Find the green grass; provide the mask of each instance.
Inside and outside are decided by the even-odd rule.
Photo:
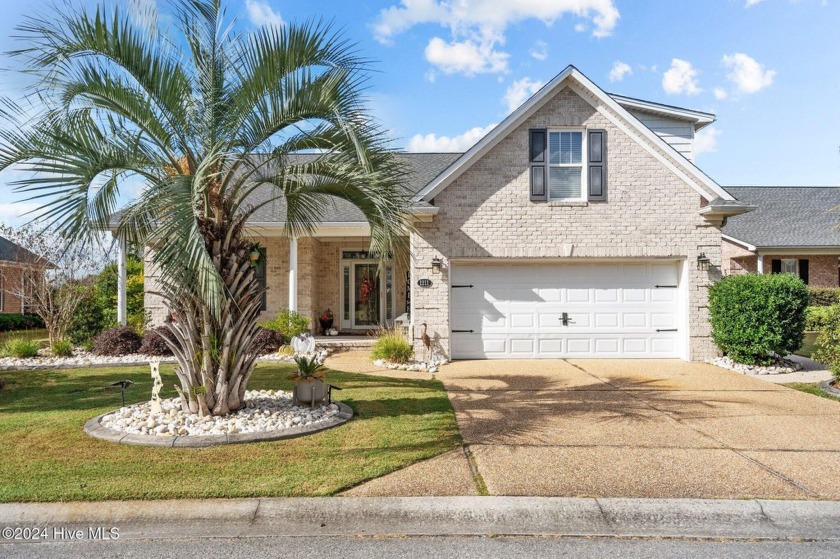
[[[30,330],[20,330],[4,332],[0,332],[0,343],[12,339],[20,339],[37,342],[43,347],[47,347],[49,340],[47,329],[32,329]]]
[[[814,351],[816,351],[816,339],[819,333],[815,332],[806,332],[804,340],[802,346],[798,350],[793,353],[805,357],[810,358]]]
[[[148,367],[113,367],[32,371],[0,371],[5,387],[0,392],[0,502],[279,496],[326,496],[455,448],[461,443],[452,407],[440,381],[397,379],[330,371],[328,381],[345,389],[336,397],[353,408],[356,415],[349,423],[317,434],[290,440],[195,449],[175,449],[123,445],[90,438],[82,430],[87,419],[121,406],[119,390],[107,386],[116,380],[131,379],[136,383],[127,392],[128,404],[148,400],[152,385]],[[290,365],[259,365],[252,378],[249,389],[291,389]],[[174,397],[172,366],[164,366],[164,397]]]
[[[787,383],[782,385],[799,391],[818,396],[836,401],[840,401],[837,397],[824,391],[820,387],[820,383]]]

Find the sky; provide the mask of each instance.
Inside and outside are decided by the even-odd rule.
[[[397,147],[414,151],[464,151],[551,78],[571,63],[608,92],[715,113],[718,121],[701,132],[695,143],[696,163],[721,185],[840,185],[840,0],[234,0],[227,0],[228,16],[245,29],[321,18],[333,22],[356,46],[362,55],[373,60],[373,72],[366,91],[373,115],[389,130]],[[15,26],[43,0],[24,2],[0,0],[5,14],[0,23],[0,53],[20,46],[12,37]],[[0,222],[19,223],[21,206],[13,203],[8,174],[0,174]],[[18,77],[8,70],[0,75],[0,92],[13,94]],[[158,3],[165,9],[166,0],[121,0],[125,2]],[[80,0],[83,5],[96,5],[94,0]]]

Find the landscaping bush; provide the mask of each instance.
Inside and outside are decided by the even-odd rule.
[[[267,328],[278,332],[283,335],[284,340],[291,340],[294,336],[305,333],[309,331],[310,318],[293,311],[286,309],[282,309],[274,320],[266,322],[262,324],[263,328]]]
[[[116,356],[130,354],[138,352],[142,343],[142,337],[132,329],[126,326],[121,327],[109,328],[98,335],[93,339],[92,353],[104,356]]]
[[[31,314],[9,313],[0,313],[0,332],[34,329],[40,329],[45,327],[44,321],[39,316]]]
[[[260,329],[254,340],[254,347],[259,355],[265,355],[277,352],[284,343],[283,335],[278,331],[268,328],[260,328]]]
[[[51,352],[54,356],[61,357],[72,357],[73,353],[73,347],[72,343],[68,340],[58,340],[52,344],[51,348]]]
[[[826,316],[823,327],[816,341],[817,350],[813,353],[812,358],[823,363],[833,372],[835,381],[840,381],[840,305],[836,305],[831,307],[826,307],[829,311]]]
[[[168,329],[164,326],[160,326],[145,333],[140,346],[138,352],[145,355],[156,356],[172,356],[172,352],[164,340],[164,335],[167,335]]]
[[[39,344],[33,341],[21,338],[12,338],[4,343],[0,351],[5,357],[26,358],[36,357],[40,348]]]
[[[397,363],[406,363],[411,359],[414,353],[411,343],[403,337],[401,333],[395,330],[382,329],[379,336],[372,349],[372,357],[375,359],[383,359],[390,362]]]
[[[711,314],[712,336],[719,349],[737,362],[754,365],[767,365],[773,362],[773,355],[786,355],[798,349],[803,343],[806,320],[806,311],[809,301],[808,289],[800,279],[790,274],[776,274],[768,275],[744,274],[726,277],[712,286],[709,291],[709,309]]]
[[[837,306],[809,306],[806,310],[806,331],[821,331],[825,326],[831,313]]]
[[[811,299],[810,305],[817,307],[825,307],[840,304],[840,288],[830,288],[808,287]]]

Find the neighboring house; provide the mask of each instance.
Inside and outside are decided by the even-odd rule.
[[[283,204],[261,210],[249,223],[251,233],[267,250],[265,318],[288,306],[314,319],[328,307],[335,312],[335,326],[343,332],[362,332],[407,313],[419,357],[426,353],[420,338],[425,331],[449,358],[560,357],[654,357],[704,360],[716,354],[707,313],[707,288],[719,275],[721,260],[721,224],[729,217],[751,210],[692,164],[694,132],[714,121],[710,114],[608,94],[570,65],[464,154],[400,154],[409,172],[406,187],[412,194],[414,230],[407,235],[410,255],[407,267],[397,260],[379,269],[366,252],[369,230],[358,211],[338,203],[309,237],[293,240],[283,237]],[[166,313],[159,299],[149,294],[146,305],[158,322]],[[148,267],[147,290],[154,290],[154,272]]]
[[[25,248],[3,237],[0,237],[0,313],[21,313],[28,312],[20,296],[23,292],[25,274],[41,273],[42,268],[39,257]]]
[[[727,187],[728,191],[740,201],[756,206],[756,211],[728,220],[723,230],[723,274],[737,274],[750,272],[767,273],[791,273],[797,275],[807,284],[817,287],[839,287],[840,232],[837,227],[840,220],[840,187]]]

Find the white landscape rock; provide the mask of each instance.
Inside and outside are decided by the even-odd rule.
[[[728,356],[714,358],[710,362],[711,364],[741,373],[755,375],[768,375],[793,373],[802,369],[802,364],[777,356],[776,356],[772,365],[767,366],[753,365],[749,365],[736,362]]]
[[[325,403],[312,409],[308,406],[296,406],[290,392],[261,390],[263,391],[245,391],[245,408],[224,417],[200,417],[182,412],[180,397],[161,400],[162,413],[152,414],[149,402],[127,406],[102,417],[100,424],[108,429],[127,434],[142,434],[162,437],[259,433],[272,433],[282,431],[291,427],[314,426],[331,422],[340,412],[338,405]]]

